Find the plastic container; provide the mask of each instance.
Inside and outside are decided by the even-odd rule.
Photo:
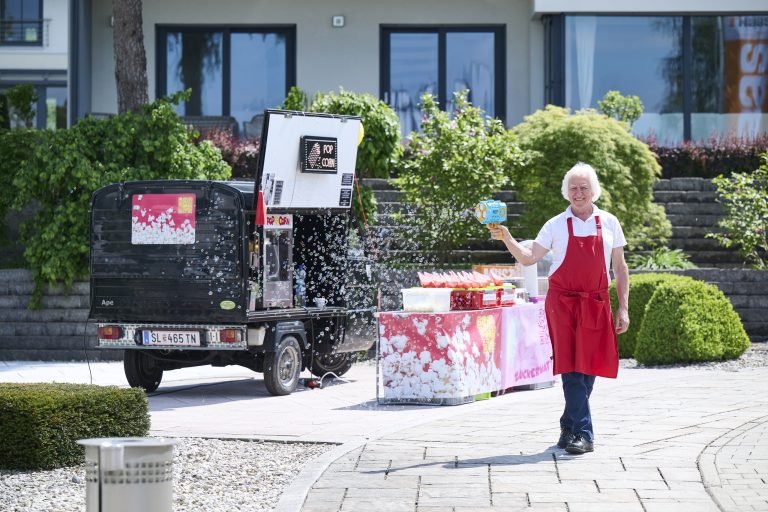
[[[499,290],[499,302],[500,306],[510,306],[514,305],[519,302],[516,297],[515,291],[516,287],[510,284],[504,284]]]
[[[451,289],[447,288],[423,288],[415,287],[409,288],[401,289],[403,300],[403,310],[410,312],[446,312],[451,310]]]

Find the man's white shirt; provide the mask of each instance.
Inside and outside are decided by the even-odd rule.
[[[570,206],[565,211],[546,222],[536,237],[535,242],[552,252],[552,264],[549,271],[550,276],[559,268],[565,258],[568,241],[568,234],[567,219],[572,218],[573,231],[574,235],[580,237],[597,235],[595,216],[599,216],[601,221],[606,271],[610,270],[612,249],[623,246],[627,243],[618,219],[613,215],[593,205],[593,212],[587,220],[583,221],[574,215]]]

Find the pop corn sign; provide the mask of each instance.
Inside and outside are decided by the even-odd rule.
[[[132,197],[132,244],[195,244],[195,194],[137,194]]]

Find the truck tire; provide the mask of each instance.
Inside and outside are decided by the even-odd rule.
[[[124,369],[127,380],[131,387],[141,387],[147,392],[152,392],[157,389],[162,379],[163,371],[157,367],[153,359],[139,350],[124,350]]]
[[[302,367],[302,357],[299,343],[296,337],[292,336],[284,336],[276,347],[274,352],[267,352],[264,363],[264,382],[270,394],[277,396],[288,395],[296,389]]]
[[[339,353],[335,354],[316,354],[310,366],[310,370],[312,374],[318,377],[322,377],[328,373],[332,373],[339,377],[345,374],[352,366],[353,362],[351,353]]]

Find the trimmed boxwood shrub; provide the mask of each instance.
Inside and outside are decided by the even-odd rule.
[[[630,327],[626,332],[618,336],[618,343],[619,357],[624,358],[634,357],[635,348],[638,334],[641,328],[646,312],[646,308],[658,286],[663,283],[680,282],[692,282],[693,278],[672,274],[645,273],[630,275],[629,313]],[[618,304],[615,282],[611,282],[610,295],[612,309],[615,313]]]
[[[665,364],[733,359],[741,355],[750,345],[749,339],[736,312],[727,298],[716,286],[695,280],[676,280],[660,282],[647,305],[646,312],[638,333],[634,354],[640,364]]]
[[[146,436],[149,430],[148,400],[143,390],[136,388],[119,388],[112,386],[61,384],[0,384],[0,437],[3,448],[0,452],[0,469],[49,469],[80,464],[84,461],[84,449],[75,442],[85,438]]]

